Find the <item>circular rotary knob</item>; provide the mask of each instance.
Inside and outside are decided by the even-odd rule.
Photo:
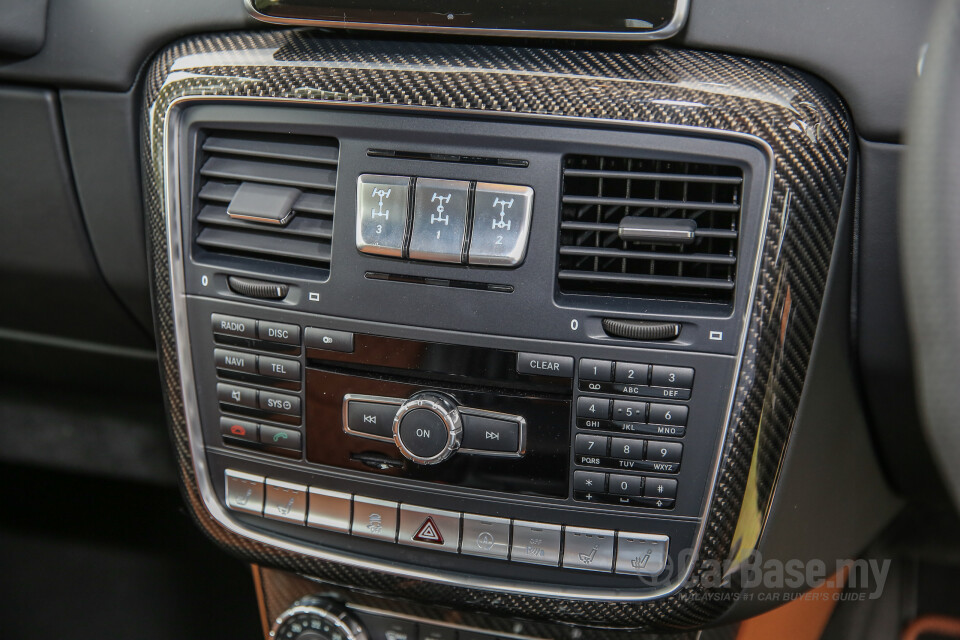
[[[461,417],[455,401],[444,395],[432,392],[423,392],[413,396],[400,407],[394,419],[393,432],[395,442],[403,455],[414,462],[425,465],[437,464],[448,458],[459,448],[462,429]]]
[[[277,618],[274,626],[270,633],[270,638],[277,640],[368,640],[368,635],[361,624],[341,605],[329,599],[317,596],[307,596],[297,601]]]

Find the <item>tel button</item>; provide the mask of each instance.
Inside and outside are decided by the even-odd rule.
[[[260,356],[258,367],[259,373],[266,376],[297,381],[300,379],[300,364],[298,361],[267,356]]]
[[[573,374],[574,361],[573,357],[539,354],[522,352],[517,355],[517,372],[526,375],[536,375],[571,378]]]
[[[258,335],[259,339],[267,341],[293,345],[300,345],[300,327],[296,325],[265,321],[261,320],[258,324]]]

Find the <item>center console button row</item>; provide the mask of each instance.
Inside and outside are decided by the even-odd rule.
[[[214,313],[211,317],[212,330],[215,334],[252,339],[256,339],[290,345],[300,345],[300,327],[296,325],[246,318]]]
[[[361,496],[288,482],[228,469],[225,474],[227,506],[232,510],[326,530],[415,547],[524,563],[610,573],[641,575],[659,575],[665,567],[669,543],[668,536],[567,526],[442,510]]]

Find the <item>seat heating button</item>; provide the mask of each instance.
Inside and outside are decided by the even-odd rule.
[[[460,513],[403,504],[400,508],[400,519],[398,540],[400,544],[457,553],[459,548],[460,536]]]
[[[515,520],[512,525],[513,541],[511,548],[511,557],[512,561],[552,566],[558,566],[560,561],[561,535],[561,526],[557,525]]]
[[[670,539],[666,536],[661,535],[621,532],[617,533],[617,550],[615,572],[619,574],[646,576],[658,576],[666,566]]]
[[[613,568],[615,537],[614,531],[572,527],[567,526],[565,530],[564,540],[563,567],[600,572],[611,572]]]
[[[309,492],[309,506],[307,518],[307,526],[345,533],[349,533],[351,521],[351,513],[352,499],[351,494],[310,487]]]
[[[358,176],[357,186],[356,245],[361,252],[398,258],[402,256],[403,243],[408,212],[408,196],[411,178],[406,177],[371,175]]]
[[[212,314],[211,319],[213,332],[217,334],[248,338],[256,338],[256,333],[257,321],[252,319],[219,314]]]
[[[264,504],[264,478],[265,477],[228,469],[225,472],[225,495],[228,508],[234,510],[258,515],[262,515]]]
[[[508,559],[510,548],[509,542],[510,530],[510,523],[508,519],[470,514],[463,514],[463,538],[461,553],[468,555],[496,558],[504,560]]]
[[[272,519],[301,524],[305,523],[307,507],[307,487],[303,485],[267,478],[266,483],[266,494],[264,508],[264,516]]]
[[[258,391],[255,389],[222,383],[218,383],[217,388],[218,400],[222,403],[247,407],[252,408],[257,408]]]
[[[518,453],[520,446],[520,424],[516,421],[461,413],[463,432],[461,443],[461,448],[479,451]]]
[[[454,263],[460,263],[464,244],[470,182],[460,181],[418,178],[416,183],[412,230],[409,245],[409,255],[410,259]]]
[[[353,513],[351,527],[351,533],[358,536],[394,542],[396,541],[398,519],[397,514],[398,506],[396,502],[380,500],[355,495],[353,503]]]

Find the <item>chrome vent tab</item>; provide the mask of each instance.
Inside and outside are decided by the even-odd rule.
[[[593,295],[650,297],[732,303],[735,286],[738,253],[743,173],[739,167],[718,164],[604,156],[568,155],[564,159],[558,282],[561,292]]]
[[[249,132],[211,130],[205,132],[199,164],[195,244],[207,253],[293,264],[324,270],[317,276],[324,278],[329,275],[332,231],[339,152],[338,141],[333,138]]]

